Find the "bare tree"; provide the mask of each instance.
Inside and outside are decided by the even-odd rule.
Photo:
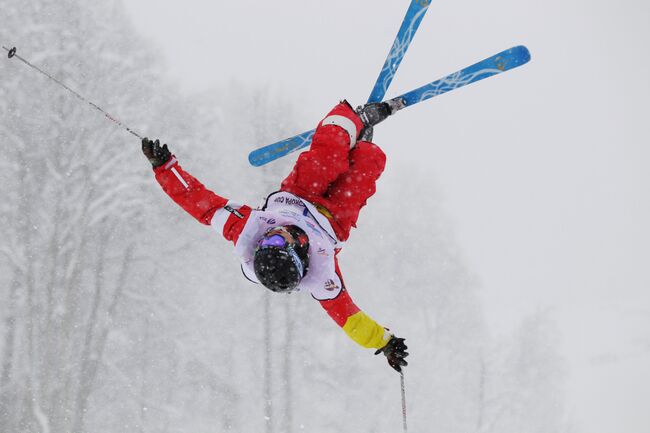
[[[142,179],[124,166],[129,156],[113,145],[117,131],[72,97],[20,64],[13,63],[12,76],[19,91],[3,89],[10,108],[0,131],[3,149],[10,169],[6,174],[7,201],[14,205],[3,209],[3,219],[7,221],[3,268],[13,276],[9,297],[15,304],[14,312],[7,317],[3,358],[3,382],[13,397],[2,402],[2,424],[13,430],[84,431],[84,418],[104,355],[107,337],[124,291],[132,282],[132,258],[141,240],[138,236],[143,217],[137,205]],[[19,11],[41,22],[38,27],[22,22],[24,27],[15,31],[33,44],[32,55],[55,76],[78,83],[78,89],[88,94],[106,97],[110,91],[140,79],[142,95],[149,91],[145,76],[121,59],[116,47],[107,45],[105,22],[110,14],[120,12],[108,6],[92,11],[104,18],[103,22],[73,1],[24,5],[21,1],[7,4],[4,13]],[[111,100],[115,107],[129,114],[128,102],[134,96],[122,91]],[[73,26],[80,34],[61,35],[58,29],[62,20]],[[84,77],[102,77],[114,88],[101,91],[97,80],[85,80]],[[87,53],[103,53],[99,59]]]

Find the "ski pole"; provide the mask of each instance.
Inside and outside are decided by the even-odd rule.
[[[406,397],[405,386],[404,371],[400,372],[401,388],[402,407],[403,423],[403,429],[404,433],[407,433],[407,420]]]
[[[144,138],[119,120],[91,101],[90,101],[83,96],[66,85],[62,82],[46,72],[31,63],[16,53],[17,49],[14,47],[10,49],[4,46],[1,47],[8,52],[8,59],[16,58],[31,68],[42,74],[52,81],[59,85],[82,101],[88,104],[95,109],[103,113],[106,118],[141,140]]]

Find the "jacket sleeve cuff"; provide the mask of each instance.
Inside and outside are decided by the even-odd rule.
[[[174,166],[178,164],[178,161],[174,154],[172,155],[167,162],[153,169],[154,173],[157,173],[171,169]]]
[[[362,347],[380,349],[386,346],[391,337],[389,332],[364,313],[360,311],[349,317],[343,327],[344,332],[354,341]]]

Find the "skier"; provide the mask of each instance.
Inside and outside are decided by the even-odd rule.
[[[244,276],[252,282],[259,283],[274,292],[285,293],[296,291],[308,291],[352,340],[364,347],[377,349],[375,354],[383,353],[391,367],[401,373],[408,352],[403,338],[398,338],[361,311],[350,298],[339,269],[337,255],[356,223],[360,210],[375,192],[375,184],[385,167],[385,153],[372,142],[373,126],[392,114],[394,107],[386,103],[371,103],[354,110],[345,100],[334,108],[317,127],[310,149],[300,155],[291,173],[281,184],[280,190],[269,195],[261,208],[255,209],[226,199],[205,188],[198,180],[182,169],[166,144],[161,146],[159,140],[142,139],[142,150],[153,166],[156,179],[170,198],[201,223],[210,226],[235,245],[235,254],[240,260]]]

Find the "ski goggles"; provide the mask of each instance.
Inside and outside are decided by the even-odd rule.
[[[258,248],[269,247],[283,248],[292,247],[296,242],[292,235],[283,227],[277,227],[279,228],[274,228],[266,232],[262,238],[258,242]]]

